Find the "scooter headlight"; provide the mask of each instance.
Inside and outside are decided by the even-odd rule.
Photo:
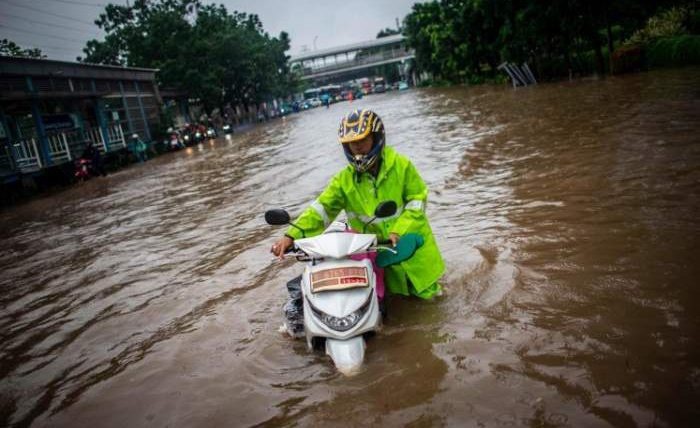
[[[372,289],[367,299],[358,309],[343,317],[336,317],[328,314],[315,307],[307,297],[307,301],[312,312],[324,325],[334,330],[343,332],[351,329],[360,321],[370,307],[374,294]]]

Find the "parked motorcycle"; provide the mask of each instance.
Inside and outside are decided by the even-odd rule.
[[[182,136],[181,131],[173,128],[168,128],[167,132],[167,136],[163,139],[162,145],[163,151],[176,151],[181,149],[185,147]]]
[[[322,234],[316,237],[297,239],[287,254],[295,257],[299,261],[307,262],[301,281],[303,304],[304,330],[309,350],[324,343],[325,350],[341,373],[351,375],[358,371],[363,362],[366,346],[364,335],[374,332],[380,327],[382,319],[377,294],[377,281],[372,261],[368,258],[357,260],[350,257],[377,251],[377,265],[383,268],[410,258],[423,241],[417,234],[413,239],[402,237],[397,247],[389,247],[390,241],[378,242],[375,234],[364,233],[368,225],[378,218],[390,217],[396,213],[397,207],[394,201],[380,203],[375,212],[375,217],[366,223],[362,233],[351,233],[344,223],[335,222]],[[280,208],[265,212],[266,223],[273,225],[283,225],[288,224],[302,230],[291,222],[289,214]]]
[[[184,130],[182,136],[183,142],[186,146],[190,146],[193,144],[193,140],[192,135],[189,130]]]
[[[92,169],[91,160],[84,158],[80,158],[75,161],[75,170],[74,174],[75,178],[79,181],[84,181],[92,177]]]
[[[170,136],[169,146],[169,150],[174,151],[179,150],[185,147],[185,145],[181,139],[179,132],[173,132]]]
[[[203,140],[204,142],[205,137],[204,133],[200,130],[199,129],[195,130],[193,138],[194,143],[201,143]]]

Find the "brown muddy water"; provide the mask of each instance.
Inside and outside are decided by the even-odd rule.
[[[691,426],[700,419],[700,69],[690,68],[607,79],[550,84],[524,89],[478,87],[395,92],[305,112],[188,153],[174,153],[0,213],[0,426],[103,427],[317,426]],[[282,230],[265,225],[261,214],[273,206],[300,212],[345,163],[335,138],[338,119],[352,107],[372,107],[385,119],[389,143],[412,158],[431,189],[428,212],[446,263],[445,296],[430,302],[391,297],[385,328],[369,341],[364,370],[353,378],[338,375],[327,358],[278,333],[287,280],[302,271],[301,263],[274,261],[267,249]]]

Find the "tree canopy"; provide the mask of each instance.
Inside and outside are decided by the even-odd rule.
[[[46,55],[43,54],[41,50],[37,48],[33,48],[25,49],[21,47],[14,42],[7,39],[2,39],[0,42],[0,56],[13,56],[17,57],[40,58],[46,58]]]
[[[435,78],[456,82],[468,81],[472,78],[496,73],[496,69],[502,61],[527,62],[534,66],[540,76],[546,78],[575,73],[606,72],[605,53],[612,51],[615,43],[626,39],[659,9],[690,2],[665,0],[647,1],[620,0],[614,2],[573,0],[562,2],[546,2],[527,0],[437,0],[415,4],[410,14],[405,18],[403,28],[409,45],[415,49],[418,70],[431,72]]]
[[[229,13],[223,5],[203,5],[200,0],[162,0],[158,2],[146,0],[135,0],[131,6],[108,4],[96,23],[106,34],[104,41],[90,40],[84,49],[86,56],[77,60],[86,62],[160,69],[157,78],[163,87],[186,90],[191,97],[200,98],[208,108],[229,102],[233,104],[253,104],[288,94],[298,82],[288,68],[286,52],[291,44],[288,34],[283,32],[277,37],[272,37],[265,32],[257,15],[238,12]]]

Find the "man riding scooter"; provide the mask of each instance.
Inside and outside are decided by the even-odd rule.
[[[342,210],[346,212],[350,226],[359,232],[372,216],[378,202],[392,200],[399,206],[394,216],[374,222],[369,225],[368,232],[376,234],[378,238],[390,240],[395,246],[406,233],[417,233],[423,237],[424,243],[410,259],[389,267],[385,271],[386,286],[391,293],[428,299],[441,294],[441,287],[437,282],[444,270],[444,264],[425,212],[428,189],[415,167],[408,158],[398,153],[391,147],[385,145],[385,131],[381,118],[370,109],[354,110],[341,120],[338,135],[349,165],[334,176],[324,191],[301,215],[286,232],[272,247],[271,252],[280,258],[293,244],[295,239],[303,238],[299,229],[304,229],[307,237],[320,234]],[[288,316],[287,329],[294,337],[299,335],[298,320],[289,318],[299,312],[286,310],[301,307],[294,302],[298,295],[294,290],[294,279],[288,284],[291,300],[285,308]]]

